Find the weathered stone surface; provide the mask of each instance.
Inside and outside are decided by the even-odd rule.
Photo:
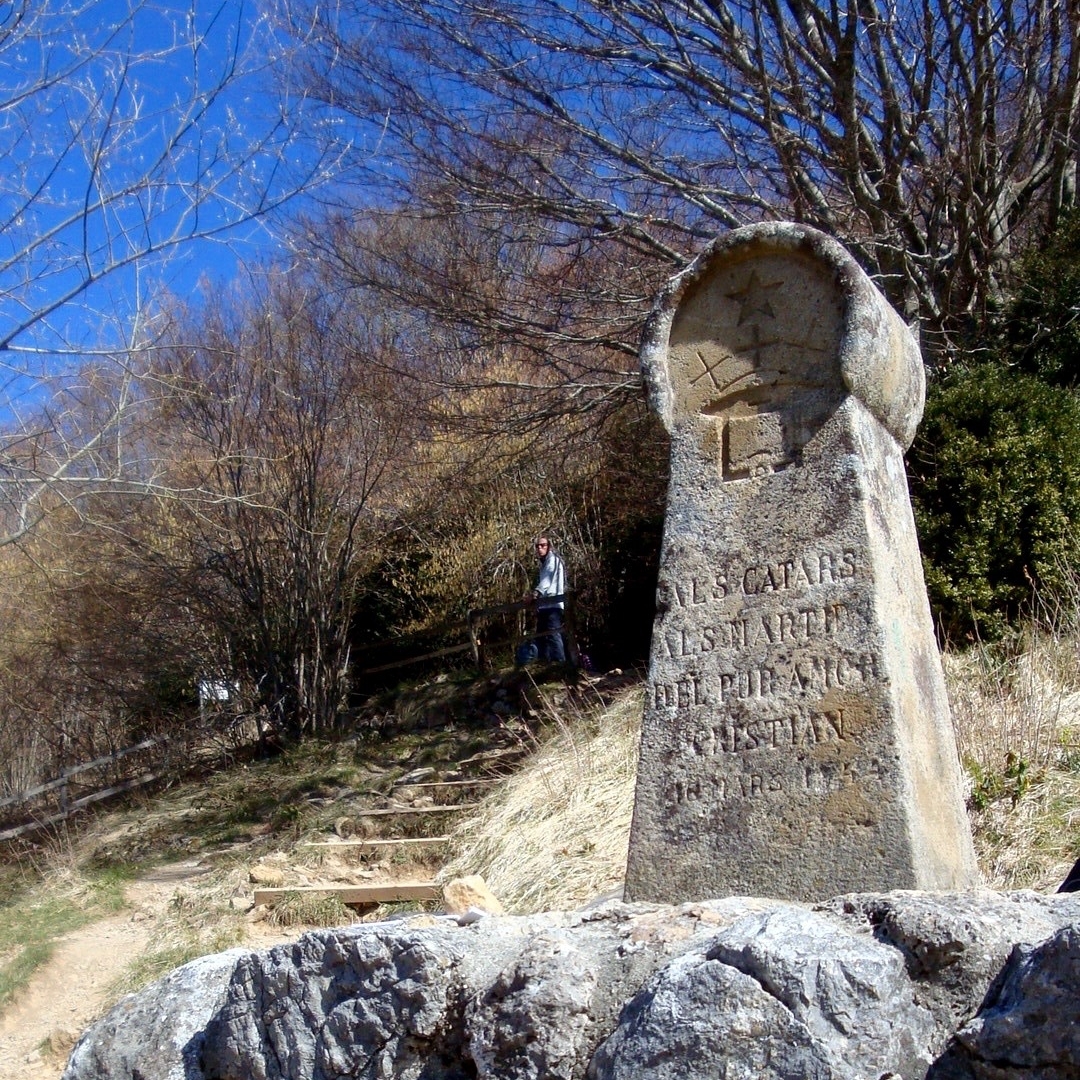
[[[467,1010],[466,1026],[469,1033],[468,1053],[476,1066],[478,1076],[524,1080],[571,1080],[588,1054],[587,1033],[591,1025],[591,1006],[597,994],[598,981],[595,958],[582,950],[563,934],[544,934],[530,942],[520,957],[499,974],[492,985]]]
[[[814,908],[772,900],[734,898],[678,907],[616,903],[577,914],[489,918],[463,927],[445,916],[426,928],[406,921],[319,932],[269,951],[196,962],[120,1005],[85,1035],[72,1057],[64,1080],[336,1080],[347,1077],[405,1080],[609,1080],[715,1076],[734,1078],[815,1077],[830,1080],[924,1079],[945,1080],[1053,1080],[1080,1075],[1077,1021],[1080,896],[894,893],[843,897]]]
[[[1053,935],[1065,922],[1080,920],[1080,897],[1070,903],[1064,896],[1018,891],[1005,894],[981,891],[941,897],[917,892],[843,896],[822,906],[872,931],[876,939],[897,949],[903,957],[910,977],[918,986],[918,1000],[929,1007],[938,1019],[938,1034],[931,1044],[935,1055],[944,1049],[947,1037],[974,1015],[990,985],[1002,970],[1017,942],[1039,942]]]
[[[915,1003],[901,957],[820,914],[795,908],[780,908],[740,920],[709,943],[667,966],[631,1001],[615,1034],[598,1050],[589,1075],[597,1080],[638,1080],[644,1073],[655,1080],[685,1078],[687,1061],[694,1062],[693,1074],[754,1078],[881,1076],[894,1072],[906,1077],[922,1076],[930,1063],[929,1045],[935,1022],[929,1011]]]
[[[737,893],[806,900],[864,889],[969,887],[977,878],[943,680],[923,582],[902,457],[921,415],[924,383],[920,356],[910,332],[843,248],[811,229],[765,224],[730,233],[672,284],[651,323],[641,355],[653,402],[672,436],[671,475],[626,889],[627,899],[673,901]]]
[[[84,1033],[74,1049],[61,1080],[201,1080],[203,1073],[199,1062],[205,1027],[224,1004],[231,976],[241,958],[248,954],[237,949],[192,961],[140,993],[126,997],[113,1010]]]
[[[834,1080],[822,1048],[814,1044],[806,1028],[751,977],[723,965],[709,962],[702,953],[694,953],[674,961],[629,1005],[615,1034],[598,1050],[589,1073],[590,1080],[681,1080],[688,1076],[723,1076],[732,1080],[771,1080],[796,1076],[808,1080]],[[719,1071],[722,1061],[730,1066]]]
[[[1075,1080],[1080,1074],[1080,928],[1074,925],[1063,928],[1039,945],[1016,945],[1008,964],[978,1016],[960,1030],[948,1052],[931,1072],[928,1080],[1004,1080],[1021,1077],[1038,1077],[1042,1080]]]

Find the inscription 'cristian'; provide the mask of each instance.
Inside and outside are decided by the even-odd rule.
[[[681,744],[683,749],[701,757],[710,757],[722,754],[738,754],[758,750],[795,749],[822,743],[847,741],[851,736],[845,725],[844,709],[807,713],[793,713],[781,716],[746,719],[726,718],[705,726],[704,730],[688,733]]]

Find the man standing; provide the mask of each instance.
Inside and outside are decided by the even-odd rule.
[[[544,661],[565,662],[565,655],[562,631],[563,624],[564,597],[566,586],[565,570],[563,560],[553,549],[547,536],[539,536],[534,544],[539,564],[539,572],[532,594],[536,607],[536,642],[539,659]]]

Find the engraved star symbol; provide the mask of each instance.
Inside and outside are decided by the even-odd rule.
[[[740,289],[726,294],[727,298],[736,301],[740,306],[739,317],[736,325],[741,325],[749,318],[759,315],[775,318],[776,314],[766,293],[779,288],[784,282],[762,283],[755,267],[746,282]]]
[[[762,338],[761,327],[756,324],[751,327],[752,339],[744,353],[723,352],[710,363],[699,349],[695,354],[695,358],[701,365],[702,371],[689,380],[691,387],[707,377],[716,390],[733,394],[738,383],[765,379],[770,384],[774,384],[782,373],[763,371],[761,366],[764,362],[764,354],[766,350],[783,343],[783,339],[778,337]],[[747,371],[737,362],[751,359],[755,370]],[[723,368],[730,361],[736,361],[734,372],[725,373]],[[714,401],[708,408],[716,408],[719,403]],[[718,379],[718,371],[724,380]]]

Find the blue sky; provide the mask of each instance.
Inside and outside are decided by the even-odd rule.
[[[270,225],[246,219],[261,197],[271,204],[283,200],[314,163],[306,148],[293,141],[302,123],[298,114],[282,118],[267,63],[268,44],[254,4],[238,0],[38,0],[21,25],[6,25],[0,8],[0,78],[0,150],[7,164],[0,187],[0,360],[8,372],[7,394],[25,400],[34,383],[21,375],[79,365],[79,351],[117,344],[138,307],[164,288],[182,297],[191,295],[203,278],[221,285],[240,273],[242,262],[276,250]]]

